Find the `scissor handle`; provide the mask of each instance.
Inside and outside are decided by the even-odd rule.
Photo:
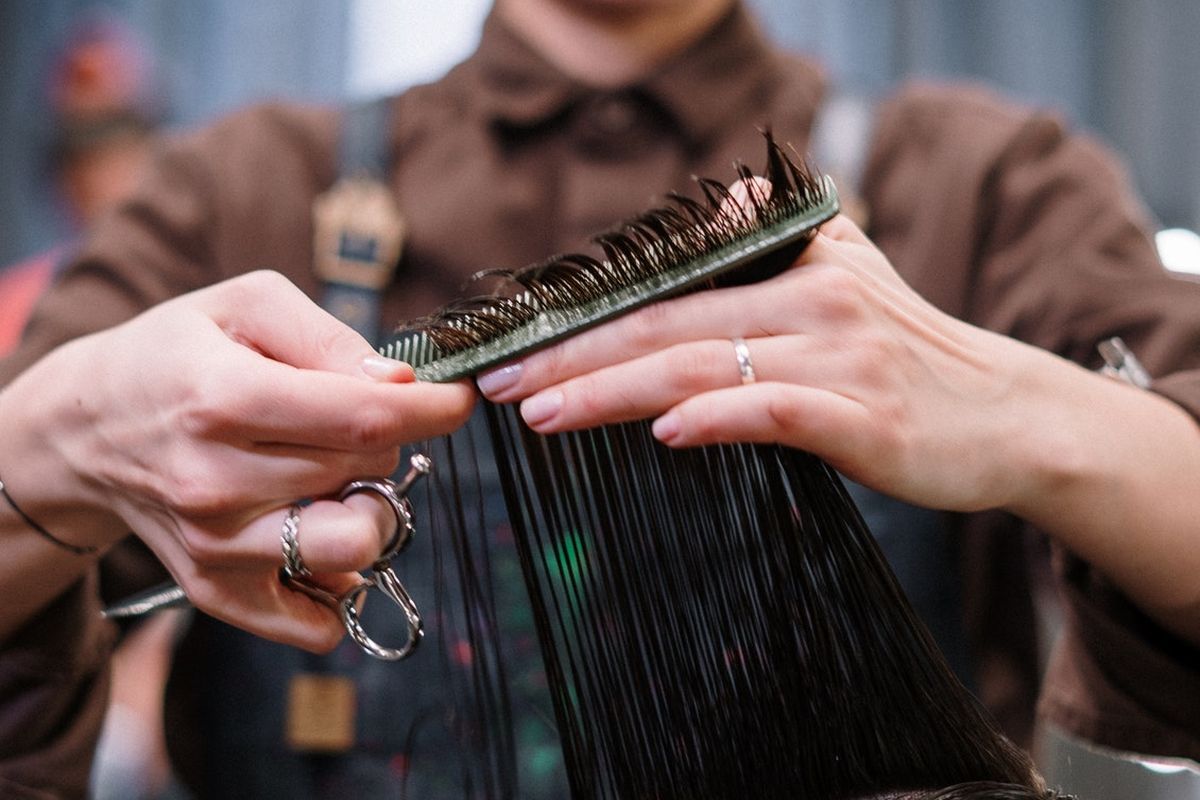
[[[414,652],[423,635],[423,624],[415,603],[391,567],[391,558],[407,546],[415,531],[412,507],[407,495],[413,484],[431,470],[433,462],[424,454],[415,454],[410,460],[410,469],[399,483],[386,479],[362,479],[350,482],[340,492],[339,499],[343,500],[354,493],[371,492],[381,497],[393,512],[397,525],[396,531],[384,547],[373,567],[373,574],[362,583],[344,593],[337,601],[335,606],[349,635],[367,654],[383,660],[394,661],[402,659]],[[386,647],[377,643],[366,633],[360,618],[359,600],[373,586],[400,608],[404,615],[408,636],[407,641],[398,648]]]
[[[381,560],[374,565],[372,576],[362,583],[344,593],[339,600],[338,610],[344,625],[351,638],[369,655],[382,660],[395,661],[406,658],[415,651],[423,636],[423,623],[414,601],[392,569],[389,560]],[[368,635],[361,622],[359,614],[358,599],[373,587],[396,604],[404,614],[408,636],[407,640],[398,648],[387,647],[379,644]]]
[[[395,516],[397,527],[373,566],[373,574],[340,596],[310,580],[306,570],[292,568],[289,563],[279,569],[279,579],[288,588],[302,593],[336,611],[353,640],[369,655],[384,660],[393,661],[402,659],[414,652],[423,635],[423,624],[415,603],[391,567],[391,559],[409,543],[415,531],[412,507],[407,495],[413,484],[432,469],[432,461],[422,453],[411,457],[409,470],[399,483],[383,478],[365,478],[349,482],[338,495],[341,500],[359,492],[370,492],[381,496]],[[359,616],[359,599],[373,586],[398,606],[404,614],[408,633],[408,640],[397,649],[379,645],[366,633]],[[103,615],[110,618],[137,617],[168,606],[188,602],[183,589],[169,582],[104,610]],[[299,565],[298,551],[292,558]]]

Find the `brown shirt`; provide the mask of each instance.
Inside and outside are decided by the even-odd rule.
[[[477,53],[437,83],[408,91],[394,102],[392,186],[410,227],[401,267],[385,298],[385,320],[409,318],[457,295],[465,277],[481,268],[524,265],[558,251],[578,249],[586,236],[640,210],[668,189],[686,188],[693,173],[729,180],[735,158],[757,165],[763,149],[756,128],[769,122],[778,137],[804,150],[824,88],[814,65],[771,51],[740,9],[703,41],[633,89],[595,92],[558,74],[492,18]],[[1165,275],[1148,238],[1145,214],[1112,156],[1087,139],[1069,135],[1055,118],[1007,105],[980,89],[924,86],[909,89],[881,104],[861,190],[871,210],[871,233],[913,287],[949,313],[1094,366],[1096,342],[1121,334],[1159,379],[1156,388],[1200,415],[1200,285]],[[254,269],[275,267],[315,297],[320,287],[312,272],[312,199],[334,180],[338,114],[331,110],[272,105],[252,109],[166,143],[151,176],[135,198],[97,228],[76,262],[38,307],[21,351],[0,367],[0,384],[61,341],[113,325],[166,298]],[[1085,566],[1065,557],[1071,613],[1053,698],[1045,706],[1058,720],[1105,743],[1200,757],[1200,714],[1181,715],[1200,695],[1193,651],[1156,630]],[[82,585],[7,645],[0,660],[0,780],[79,794],[89,739],[98,724],[100,681],[107,635],[95,620],[94,592]],[[1003,717],[1033,678],[1028,625],[1018,625],[1017,657],[983,682],[984,696]],[[1010,551],[1022,526],[1006,515],[986,514],[952,520],[971,541]],[[971,596],[975,620],[988,630],[1019,606],[998,607],[996,595],[980,590]],[[1127,668],[1128,654],[1143,649],[1162,660],[1163,669],[1146,682]],[[1130,699],[1118,725],[1107,717],[1113,692]],[[1009,729],[1024,739],[1028,714],[1014,714]],[[42,724],[32,735],[21,723],[33,712]],[[1004,602],[1029,606],[1022,589]],[[1135,726],[1143,736],[1122,739]]]

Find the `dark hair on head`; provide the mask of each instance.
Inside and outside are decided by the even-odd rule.
[[[1075,800],[1072,796],[1060,794],[1052,789],[1035,789],[1025,785],[987,781],[973,781],[933,790],[919,790],[907,792],[893,793],[873,797],[868,800]]]

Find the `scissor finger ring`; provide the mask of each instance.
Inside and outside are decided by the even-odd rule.
[[[291,560],[280,572],[281,579],[288,586],[297,590],[337,611],[349,635],[368,655],[384,660],[393,661],[405,658],[415,650],[423,635],[423,623],[415,603],[391,567],[391,559],[409,543],[414,532],[412,507],[407,495],[414,482],[431,471],[432,463],[427,456],[419,454],[411,458],[409,471],[399,483],[385,478],[369,478],[352,481],[341,490],[338,499],[342,500],[356,493],[372,492],[383,498],[395,516],[397,527],[372,566],[372,575],[359,584],[339,596],[313,582],[293,567]],[[373,586],[399,607],[404,616],[407,638],[403,644],[395,648],[380,645],[367,634],[360,619],[359,600]],[[295,549],[295,562],[300,565],[298,545]],[[285,535],[285,560],[289,553]],[[285,534],[288,529],[289,516],[285,523]]]
[[[356,493],[369,492],[379,495],[387,504],[396,518],[397,528],[380,553],[379,560],[387,560],[403,549],[409,542],[414,532],[413,515],[411,503],[406,496],[415,481],[429,472],[432,466],[431,460],[426,455],[416,454],[410,461],[410,470],[399,484],[387,478],[367,478],[351,481],[340,491],[338,499],[343,500]]]

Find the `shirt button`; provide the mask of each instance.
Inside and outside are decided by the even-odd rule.
[[[620,96],[605,96],[598,99],[591,110],[591,121],[597,132],[613,136],[619,136],[627,134],[634,128],[637,117],[637,112],[628,98]]]
[[[588,157],[601,159],[626,158],[644,152],[662,132],[654,112],[643,98],[625,92],[612,94],[598,94],[584,101],[577,111],[572,122],[573,135],[581,153]]]

